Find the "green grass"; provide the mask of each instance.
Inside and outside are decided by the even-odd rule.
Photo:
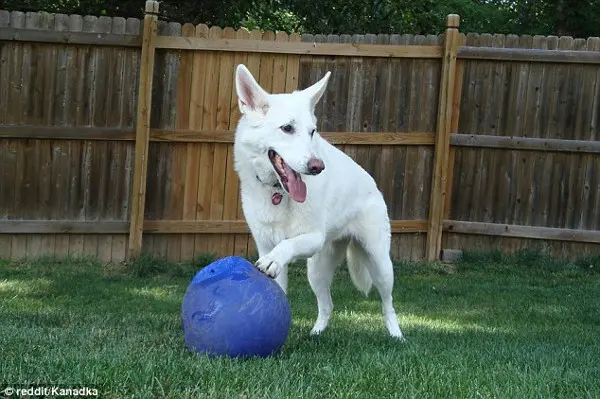
[[[41,260],[24,262],[0,261],[0,384],[34,384],[96,387],[104,398],[360,398],[600,398],[600,256],[570,263],[554,260],[537,253],[525,252],[510,256],[469,253],[455,268],[433,263],[398,263],[396,272],[395,301],[400,323],[409,343],[401,344],[388,338],[380,314],[380,303],[375,292],[365,299],[352,287],[345,267],[339,270],[332,293],[336,307],[328,330],[320,337],[308,336],[316,315],[316,302],[306,280],[303,264],[291,268],[289,296],[293,314],[292,329],[281,354],[272,358],[243,360],[210,359],[189,352],[184,346],[180,316],[181,300],[191,276],[212,258],[176,265],[146,257],[131,265],[104,265],[92,260]]]

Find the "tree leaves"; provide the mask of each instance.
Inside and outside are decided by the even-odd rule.
[[[168,21],[200,23],[238,28],[243,26],[249,29],[280,30],[289,32],[335,34],[393,33],[424,34],[436,34],[443,32],[446,14],[453,13],[461,15],[461,32],[520,34],[567,35],[578,37],[600,36],[600,0],[376,0],[229,0],[225,3],[219,0],[161,0],[160,5],[160,18]],[[145,0],[0,0],[0,8],[8,10],[31,11],[44,11],[69,14],[118,16],[142,18]]]

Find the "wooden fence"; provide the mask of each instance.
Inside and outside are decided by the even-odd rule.
[[[393,234],[393,257],[416,259],[439,257],[442,248],[480,249],[536,247],[564,256],[600,251],[600,146],[598,130],[600,98],[600,39],[459,34],[457,16],[448,16],[448,30],[442,36],[380,35],[298,35],[157,22],[158,3],[149,1],[145,20],[38,13],[0,12],[0,256],[17,258],[42,254],[94,255],[108,261],[120,261],[145,251],[174,260],[189,259],[201,253],[249,255],[256,251],[241,212],[238,181],[232,166],[232,136],[239,117],[233,79],[234,66],[244,62],[267,91],[286,92],[308,86],[331,70],[330,85],[317,109],[320,132],[373,174],[388,204]]]

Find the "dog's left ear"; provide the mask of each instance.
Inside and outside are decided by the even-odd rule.
[[[241,113],[245,114],[251,111],[262,113],[264,116],[267,112],[269,107],[268,100],[268,93],[264,91],[256,81],[248,69],[243,64],[239,64],[236,70],[235,79],[237,95],[238,95],[238,105]]]
[[[302,92],[309,96],[311,101],[311,106],[314,108],[321,98],[326,88],[331,73],[329,70],[324,77],[320,80],[311,86],[303,90]]]

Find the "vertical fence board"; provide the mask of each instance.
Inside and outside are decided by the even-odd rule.
[[[8,210],[4,201],[9,191],[8,180],[5,175],[9,170],[9,162],[7,140],[0,140],[0,220],[8,217]],[[11,258],[11,235],[0,234],[0,258]]]
[[[203,143],[201,149],[199,178],[198,189],[198,197],[197,220],[209,220],[211,216],[211,197],[213,185],[221,183],[219,180],[213,184],[215,160],[215,149],[218,144],[212,143]],[[219,90],[219,76],[220,60],[218,52],[208,52],[206,55],[206,65],[204,81],[203,113],[202,130],[215,130],[216,124],[217,109]],[[195,253],[214,253],[216,245],[216,237],[212,234],[201,234],[196,237],[195,248]],[[218,38],[222,37],[222,29],[218,27],[211,27],[208,32],[208,38]]]
[[[83,199],[83,218],[86,220],[94,220],[96,217],[94,197],[92,186],[98,185],[99,182],[92,180],[92,168],[95,162],[94,151],[94,143],[86,140],[83,144],[83,150],[81,167],[82,181],[80,194]],[[78,119],[78,124],[87,125],[93,125],[94,121],[95,96],[94,91],[96,84],[97,56],[92,47],[86,55],[85,63],[83,97],[82,95],[81,113]],[[87,256],[98,256],[98,235],[90,234],[83,235],[82,255]],[[96,32],[97,18],[92,16],[85,16],[83,20],[83,32]]]
[[[249,234],[240,234],[235,237],[235,254],[245,254],[248,256],[252,256],[256,251],[254,240]],[[246,64],[245,64],[251,73],[256,77],[259,75],[260,69],[260,55],[256,53],[247,53],[244,57]],[[262,37],[262,32],[256,30],[248,32],[245,32],[239,29],[238,34],[242,38],[247,38],[255,40],[260,40]],[[241,199],[238,194],[237,217],[239,221],[244,218]],[[239,115],[239,110],[237,110],[237,102],[236,104],[236,111]],[[296,76],[296,85],[298,81]]]
[[[380,126],[381,131],[395,131],[393,113],[395,110],[391,108],[392,98],[395,97],[394,86],[395,80],[392,60],[387,60],[382,67],[381,85],[382,85],[380,97],[381,105],[381,109],[379,114]],[[379,159],[376,165],[379,178],[379,185],[384,197],[385,202],[388,207],[388,215],[392,219],[392,199],[394,188],[394,170],[393,147],[389,146],[383,146],[379,152]],[[387,42],[391,45],[399,43],[400,35],[390,35]]]
[[[227,212],[230,213],[230,205],[227,196],[231,190],[231,180],[234,176],[227,170],[231,168],[232,157],[229,156],[231,144],[215,144],[215,151],[213,173],[213,183],[211,191],[211,202],[210,220],[223,220],[225,215],[225,209],[227,205]],[[234,82],[234,53],[228,52],[223,52],[219,54],[220,61],[219,67],[221,71],[227,71],[230,73],[220,73],[218,87],[218,107],[216,111],[216,130],[228,130],[229,126],[231,106],[231,99]],[[213,242],[213,251],[219,254],[231,253],[229,247],[229,239],[223,234],[214,235]],[[222,37],[228,39],[234,39],[236,34],[232,28],[225,28],[222,32]],[[238,196],[236,192],[233,196]]]
[[[22,113],[21,108],[22,104],[20,100],[22,87],[21,82],[21,77],[23,62],[23,47],[18,43],[14,43],[10,54],[11,58],[9,77],[7,113],[7,122],[10,124],[19,124]],[[26,143],[22,141],[15,142],[16,158],[16,165],[14,185],[14,216],[17,218],[27,217],[25,211],[20,205],[24,200],[24,175],[26,167],[25,160]],[[27,255],[27,237],[24,235],[16,235],[12,237],[11,257],[16,258],[25,258]],[[10,26],[14,28],[21,28],[25,26],[25,14],[14,10],[10,15]]]
[[[69,96],[65,112],[65,124],[72,126],[77,126],[80,112],[83,107],[82,100],[84,91],[85,73],[85,58],[88,50],[83,47],[77,46],[72,46],[69,53],[70,61],[68,65],[67,90]],[[74,140],[69,142],[69,170],[70,178],[68,184],[68,218],[74,220],[80,219],[83,205],[80,188],[82,183],[81,168],[81,156],[83,144],[81,140]],[[83,250],[83,235],[70,234],[68,244],[65,255],[76,257],[82,256]],[[69,31],[74,32],[81,32],[83,29],[83,19],[81,16],[73,15],[69,17]]]
[[[13,191],[11,181],[11,176],[14,176],[12,165],[14,164],[14,158],[11,153],[9,140],[0,140],[0,219],[6,219],[13,210],[12,202],[9,206],[11,196]],[[9,54],[10,45],[6,43],[0,44],[0,78],[0,121],[6,124],[7,116],[7,107],[9,81],[8,74],[10,67],[11,58]],[[10,258],[12,237],[9,235],[0,235],[0,257]],[[0,10],[0,27],[8,27],[10,24],[10,13],[4,10]]]
[[[585,162],[585,175],[582,182],[581,197],[578,209],[578,219],[575,228],[582,229],[594,229],[594,219],[600,219],[600,216],[594,217],[593,208],[593,203],[594,187],[600,187],[600,182],[595,179],[600,171],[600,168],[596,168],[594,162],[596,157],[590,154],[584,156]],[[600,82],[598,75],[600,68],[588,67],[585,72],[583,84],[587,91],[587,95],[584,101],[587,107],[582,117],[581,128],[581,136],[583,139],[594,140],[596,136],[596,132],[597,126],[594,122],[594,113],[598,103],[598,89]],[[600,38],[589,38],[586,47],[587,51],[600,51]]]
[[[142,247],[142,234],[146,193],[147,161],[149,134],[150,113],[152,96],[152,83],[154,63],[154,53],[153,42],[156,35],[158,2],[147,2],[143,37],[138,98],[138,106],[136,122],[136,145],[134,169],[133,190],[131,213],[131,220],[129,240],[129,256],[134,257],[140,254]]]
[[[53,177],[53,193],[52,197],[57,200],[54,206],[56,213],[52,216],[58,219],[69,219],[69,191],[71,175],[70,165],[71,147],[70,141],[62,142],[57,141],[53,143],[53,169],[52,173]],[[67,120],[68,100],[70,96],[68,89],[70,62],[72,58],[73,50],[70,46],[62,46],[57,49],[56,58],[57,56],[56,72],[54,96],[55,100],[52,112],[54,125],[60,126],[65,125]],[[69,235],[65,234],[57,234],[55,237],[55,247],[52,255],[63,257],[68,255],[69,245]],[[57,31],[68,31],[70,22],[68,16],[63,14],[55,14],[55,25],[54,29]]]
[[[123,127],[123,100],[126,89],[126,66],[125,62],[127,50],[116,48],[109,51],[110,57],[109,69],[111,77],[109,81],[109,88],[107,99],[105,127]],[[107,206],[105,218],[111,220],[122,220],[121,212],[122,200],[125,193],[126,167],[126,156],[129,143],[113,142],[109,144],[110,157],[109,178],[111,188],[107,189]],[[109,261],[121,261],[125,259],[125,246],[126,238],[122,235],[110,235],[110,247],[106,250],[104,260]],[[112,33],[117,34],[125,34],[128,27],[125,18],[113,18]]]
[[[231,181],[236,186],[235,193],[231,192],[227,193],[228,196],[235,195],[235,209],[226,208],[231,211],[231,219],[244,220],[238,177],[235,175]],[[248,256],[248,234],[233,234],[233,254],[244,257]],[[235,80],[232,92],[230,107],[231,112],[230,119],[230,129],[235,130],[241,116],[238,105],[238,99],[235,87]],[[240,64],[249,65],[249,58],[248,53],[236,53],[234,60],[234,67]],[[250,39],[250,32],[245,29],[239,29],[236,33],[236,38],[241,39]],[[231,162],[231,173],[235,174],[233,167],[233,149],[230,150]],[[228,197],[230,206],[233,205],[233,197]],[[230,188],[233,192],[234,188]],[[297,75],[296,82],[297,84]]]
[[[194,220],[197,214],[199,178],[199,165],[201,150],[201,145],[197,143],[189,143],[187,146],[186,157],[186,182],[184,190],[183,209],[183,218],[187,220]],[[191,69],[191,76],[189,81],[191,88],[189,109],[188,126],[192,129],[197,129],[201,128],[202,120],[202,107],[204,94],[203,85],[203,81],[205,74],[205,54],[198,52],[190,53],[192,62]],[[182,237],[181,248],[182,257],[186,259],[191,259],[196,255],[195,248],[195,236],[190,234]],[[193,30],[188,33],[184,29],[184,35],[188,34],[197,37],[207,37],[208,29],[205,25],[198,25]]]
[[[454,134],[458,132],[460,121],[460,112],[463,84],[464,80],[465,60],[457,60],[456,66],[456,70],[453,105],[451,128],[450,133]],[[448,171],[446,186],[446,195],[444,207],[444,219],[449,219],[452,212],[452,200],[454,197],[454,175],[457,164],[456,159],[456,148],[451,146],[447,165]],[[464,45],[466,41],[466,37],[461,34],[458,40],[459,40],[458,45]],[[501,35],[502,38],[497,40],[496,44],[499,42],[503,44],[504,35]],[[453,248],[455,246],[448,246],[449,248]]]
[[[347,113],[346,126],[349,131],[361,131],[361,117],[363,102],[363,82],[362,77],[364,74],[364,59],[360,57],[350,57],[349,83],[346,109]],[[351,157],[354,161],[358,161],[358,146],[354,145],[345,145],[346,154]],[[351,42],[355,44],[361,44],[365,43],[365,35],[352,35]]]
[[[39,161],[39,157],[40,143],[34,140],[25,140],[25,168],[23,193],[24,201],[20,204],[23,209],[23,216],[29,219],[36,219],[40,218],[38,211],[38,175],[40,166]],[[22,43],[23,54],[21,81],[22,88],[20,97],[22,114],[21,119],[21,123],[28,124],[35,124],[31,105],[33,102],[35,76],[42,71],[36,71],[35,57],[36,52],[33,45],[28,43]],[[29,235],[26,237],[27,243],[27,257],[35,257],[41,255],[41,249],[42,235]],[[36,28],[40,18],[38,13],[27,13],[25,16],[25,28]]]
[[[408,132],[410,129],[410,112],[411,82],[413,63],[412,59],[407,60],[402,59],[394,61],[397,65],[397,74],[396,78],[397,90],[395,96],[396,101],[392,106],[395,111],[395,116],[396,122],[394,130],[400,132]],[[392,215],[392,219],[409,219],[405,211],[405,194],[407,190],[406,184],[407,180],[407,165],[409,169],[413,166],[408,165],[408,156],[409,146],[395,146],[394,151],[395,166],[394,175],[394,186],[392,198],[393,208]],[[405,259],[410,259],[412,238],[407,234],[394,235],[395,239],[393,252],[397,253],[396,258]],[[406,45],[414,44],[416,37],[409,35],[401,35],[399,44]]]
[[[191,122],[191,103],[192,93],[198,89],[191,84],[193,71],[194,56],[194,52],[180,52],[179,57],[180,61],[177,88],[177,129],[184,129],[190,128]],[[190,147],[194,144],[181,144],[174,155],[173,164],[174,175],[180,177],[172,183],[177,185],[179,189],[175,191],[179,197],[173,202],[178,204],[177,213],[179,219],[192,219],[191,215],[187,214],[190,207],[190,192],[188,186],[192,180],[197,182],[197,177],[190,179],[189,173],[191,172],[189,166],[191,161],[189,158],[192,152]],[[174,235],[171,238],[169,255],[170,259],[178,260],[193,259],[193,236],[189,235]],[[195,26],[191,24],[183,24],[181,33],[183,37],[193,37],[195,34]],[[192,244],[190,247],[190,238]]]
[[[226,113],[223,112],[219,123],[226,129],[235,131],[240,116],[236,91],[235,86],[235,73],[236,67],[240,64],[245,64],[247,60],[247,56],[243,53],[235,53],[223,62],[230,63],[230,71],[227,82],[227,90],[228,96],[223,96],[223,104],[227,104],[226,109]],[[223,212],[222,216],[224,220],[236,220],[243,219],[243,214],[238,217],[239,183],[234,167],[233,146],[228,144],[227,146]],[[222,254],[240,254],[236,249],[236,241],[239,239],[233,234],[224,235],[221,236],[222,244],[220,250]],[[225,37],[237,38],[241,38],[248,35],[248,31],[241,29],[237,31],[229,30],[225,33]],[[241,256],[246,256],[247,246],[247,241],[245,244],[245,250],[241,252]]]
[[[182,199],[181,175],[183,167],[181,161],[178,157],[184,145],[180,143],[151,143],[150,147],[154,147],[156,159],[155,164],[155,172],[158,178],[155,182],[156,190],[160,192],[154,204],[154,217],[160,219],[168,219],[177,220],[181,219]],[[158,112],[154,112],[153,125],[162,128],[172,129],[176,127],[178,110],[177,106],[179,61],[177,51],[167,50],[157,52],[157,67],[154,72],[154,82],[153,103],[158,105]],[[153,254],[163,258],[175,260],[177,256],[179,241],[176,236],[169,234],[153,234]],[[181,36],[181,24],[173,22],[168,23],[161,21],[158,30],[158,34],[164,36]]]
[[[450,134],[453,105],[453,96],[457,47],[459,39],[458,31],[459,17],[451,14],[447,19],[447,28],[445,34],[444,54],[438,107],[437,132],[430,204],[428,230],[425,257],[430,260],[437,259],[441,250],[442,227],[441,225],[444,212],[443,207],[445,203],[447,171],[446,167],[448,160],[450,145]]]
[[[110,178],[110,166],[109,159],[111,152],[111,143],[104,141],[93,145],[94,163],[92,163],[92,180],[93,184],[90,189],[91,201],[95,210],[95,217],[100,220],[105,218],[110,196],[108,187],[112,185]],[[104,49],[98,48],[94,50],[95,65],[94,96],[93,100],[94,108],[92,116],[92,123],[96,126],[105,126],[106,122],[107,108],[112,88],[109,81],[113,79],[114,74],[109,69],[113,50],[104,51]],[[97,257],[104,262],[110,261],[111,253],[112,239],[109,234],[97,235]],[[100,17],[95,20],[95,32],[110,33],[112,29],[112,18]]]

